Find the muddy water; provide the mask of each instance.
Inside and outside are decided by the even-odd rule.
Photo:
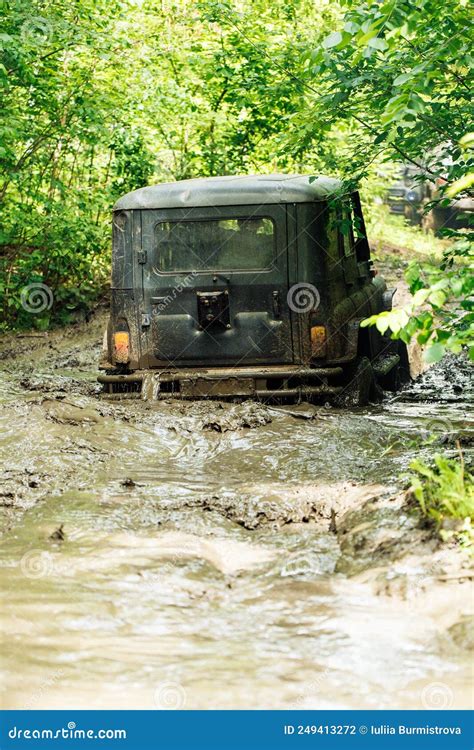
[[[462,369],[427,378],[397,398],[369,408],[350,411],[305,405],[284,409],[248,404],[239,405],[126,402],[117,404],[98,400],[94,383],[95,349],[87,339],[82,349],[68,341],[17,354],[0,381],[1,454],[6,466],[0,496],[5,527],[0,574],[6,607],[2,607],[2,706],[12,708],[106,708],[468,707],[472,680],[468,637],[472,602],[468,564],[457,550],[440,545],[401,492],[400,474],[413,456],[431,452],[432,440],[445,452],[456,451],[455,438],[462,437],[468,458],[467,375]]]

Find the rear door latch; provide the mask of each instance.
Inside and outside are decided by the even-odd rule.
[[[280,312],[281,314],[280,306],[280,302],[279,293],[276,289],[272,293],[272,302],[274,317],[276,318],[280,318]]]

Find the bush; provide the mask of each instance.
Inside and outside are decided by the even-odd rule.
[[[411,492],[419,504],[424,516],[434,521],[444,541],[453,539],[461,544],[470,554],[474,554],[474,527],[472,523],[474,519],[474,475],[465,468],[462,453],[459,460],[449,459],[438,454],[434,458],[434,466],[429,466],[420,460],[416,459],[409,466],[416,473],[411,476]]]

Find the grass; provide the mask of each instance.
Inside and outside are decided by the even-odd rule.
[[[410,489],[414,497],[418,502],[424,516],[432,520],[436,525],[441,537],[445,540],[455,540],[472,555],[474,551],[474,475],[466,469],[461,451],[459,459],[449,459],[440,455],[434,456],[434,465],[430,466],[417,459],[410,464],[410,469],[415,473],[411,475],[411,485]]]
[[[449,240],[437,238],[431,233],[424,232],[421,227],[408,224],[403,216],[391,214],[386,204],[373,204],[367,211],[366,222],[367,234],[376,256],[381,256],[395,253],[400,253],[408,259],[414,259],[412,254],[419,256],[418,260],[424,260],[441,258],[444,251],[453,243]]]

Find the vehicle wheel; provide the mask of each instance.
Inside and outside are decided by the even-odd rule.
[[[400,360],[399,364],[392,368],[388,374],[378,379],[383,390],[394,392],[398,391],[402,386],[411,380],[407,345],[403,342],[398,340],[393,342],[394,345],[392,350],[394,354],[398,354]]]
[[[419,213],[415,205],[410,204],[406,204],[404,210],[405,219],[411,224],[414,225],[420,225],[421,222]]]
[[[370,360],[366,357],[359,357],[350,367],[347,371],[347,375],[346,384],[343,391],[339,394],[336,401],[339,406],[364,406],[368,404],[371,399],[378,400],[379,394],[379,390],[376,383],[372,366]]]
[[[398,353],[400,357],[400,362],[398,368],[400,387],[408,383],[412,380],[410,372],[410,365],[407,345],[403,341],[399,340],[398,343]]]

